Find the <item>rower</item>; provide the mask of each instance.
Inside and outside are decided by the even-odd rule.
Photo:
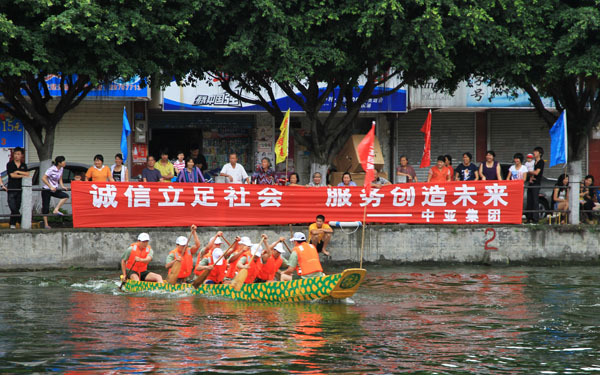
[[[181,267],[177,277],[177,283],[183,283],[191,275],[193,266],[193,256],[198,250],[201,244],[196,231],[197,227],[192,224],[191,230],[195,243],[193,247],[188,247],[188,239],[184,236],[179,236],[176,240],[176,247],[167,255],[165,267],[169,270],[169,274],[171,273],[171,269],[177,260],[181,262]]]
[[[249,255],[250,251],[250,246],[252,246],[252,243],[249,237],[243,236],[236,245],[232,254],[228,259],[228,267],[225,278],[223,284],[230,284],[233,279],[237,273],[238,269],[237,264],[240,259],[243,255]]]
[[[263,254],[263,248],[260,243],[251,245],[250,254],[246,254],[240,258],[237,264],[237,269],[247,269],[248,273],[244,283],[249,284],[254,283],[256,279],[262,268],[264,262],[262,258]],[[268,254],[265,253],[265,261]],[[263,233],[263,239],[265,236]]]
[[[128,272],[130,280],[139,281],[156,282],[161,283],[163,282],[162,275],[147,271],[148,264],[152,259],[153,255],[153,251],[149,244],[150,237],[147,232],[139,234],[137,242],[131,244],[121,257],[121,269],[124,277],[127,278]]]
[[[224,252],[220,247],[215,247],[211,252],[211,256],[202,258],[200,262],[196,267],[195,273],[199,275],[205,270],[211,270],[206,279],[203,284],[219,284],[223,283],[227,269],[227,263],[226,259],[221,258]]]
[[[206,258],[210,257],[210,253],[216,248],[223,244],[223,238],[222,240],[223,232],[219,230],[215,236],[210,239],[207,245],[203,248],[198,257],[201,259],[206,257]],[[199,263],[200,259],[196,262]]]
[[[283,266],[286,270],[289,266],[287,260],[282,255],[285,251],[283,244],[285,241],[285,237],[281,237],[275,242],[274,242],[266,249],[267,259],[258,275],[257,279],[255,281],[256,283],[280,281],[286,281],[291,280],[291,276],[281,274],[280,269]]]
[[[319,258],[317,250],[312,244],[306,242],[306,236],[300,232],[296,232],[290,240],[295,245],[288,260],[289,268],[283,273],[292,276],[295,269],[299,275],[303,279],[308,278],[325,276]]]

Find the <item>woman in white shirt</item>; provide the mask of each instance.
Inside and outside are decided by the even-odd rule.
[[[569,209],[569,201],[568,203],[569,196],[568,185],[569,181],[569,177],[565,174],[561,174],[558,178],[558,180],[553,191],[553,195],[552,200],[554,203],[554,210],[565,211]],[[563,219],[560,223],[564,223]]]
[[[123,163],[123,157],[121,153],[115,154],[115,164],[111,166],[111,174],[115,182],[128,182],[129,180],[128,172],[127,168]]]
[[[523,154],[517,152],[513,157],[515,164],[509,168],[508,180],[525,180],[527,176],[528,170],[526,166],[522,164],[523,160]]]

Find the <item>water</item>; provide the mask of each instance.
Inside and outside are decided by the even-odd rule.
[[[248,374],[291,373],[315,374],[344,373],[388,374],[404,372],[450,374],[457,373],[600,374],[600,275],[594,267],[540,268],[428,267],[405,267],[387,268],[371,267],[366,282],[352,300],[342,304],[309,303],[272,305],[229,301],[220,299],[159,294],[127,295],[118,291],[113,272],[63,271],[0,274],[0,373],[65,373],[88,374],[121,373],[244,373]]]

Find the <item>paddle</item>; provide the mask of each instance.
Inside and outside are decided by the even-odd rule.
[[[125,279],[124,279],[119,287],[120,290],[122,290],[122,288],[129,278],[134,267],[137,262],[138,261],[134,261],[131,268],[126,274],[126,275]]]
[[[230,242],[222,235],[221,234],[221,238],[226,242],[228,246],[231,246]]]
[[[240,291],[248,275],[248,269],[246,268],[242,268],[237,274],[233,280],[231,284],[234,290],[239,291]],[[248,266],[250,263],[251,259],[248,259]],[[263,241],[258,240],[258,244]],[[249,258],[252,258],[251,254]],[[262,235],[261,238],[262,240]]]
[[[197,277],[192,283],[193,287],[197,289],[200,285],[204,283],[204,282],[210,273],[212,271],[208,269],[204,269],[206,270],[203,270],[202,274]],[[235,241],[233,244],[229,244],[229,246],[227,250],[222,254],[214,264],[216,266],[219,261],[225,257],[230,249],[232,248],[235,243]]]
[[[171,269],[167,277],[167,281],[169,284],[173,284],[173,285],[177,283],[178,276],[181,269],[181,261],[177,260],[176,260],[174,264],[171,267]],[[189,235],[185,246],[184,249],[182,256],[184,256],[188,246],[189,242],[190,241],[193,234],[193,230],[192,230]]]

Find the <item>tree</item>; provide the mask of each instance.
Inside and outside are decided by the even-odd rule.
[[[600,0],[528,0],[522,1],[491,0],[487,1],[473,1],[463,6],[454,13],[457,18],[466,17],[469,12],[474,32],[469,39],[465,39],[461,49],[465,51],[464,59],[458,64],[463,71],[454,75],[453,80],[479,76],[488,79],[491,84],[508,90],[521,89],[527,92],[534,107],[549,127],[553,125],[562,111],[567,110],[569,153],[572,174],[581,175],[581,161],[585,156],[585,144],[593,129],[600,120],[600,6]],[[553,98],[555,104],[554,108],[546,108],[541,100],[545,97]]]
[[[118,78],[138,75],[146,79],[152,75],[155,84],[160,85],[171,79],[160,72],[176,73],[177,61],[194,55],[196,50],[188,45],[183,39],[190,18],[197,9],[197,2],[180,0],[129,0],[125,2],[116,0],[59,1],[32,0],[15,2],[4,2],[0,7],[0,52],[4,56],[0,60],[0,91],[3,95],[0,107],[21,120],[33,143],[43,167],[48,166],[52,157],[56,127],[65,114],[77,106],[93,88]],[[46,79],[50,74],[59,77],[61,94],[56,98],[51,95]]]
[[[358,0],[258,0],[242,2],[204,0],[202,17],[193,20],[191,39],[196,45],[209,46],[194,72],[196,77],[203,79],[205,72],[218,79],[224,90],[240,100],[263,107],[280,123],[287,108],[281,108],[275,100],[274,87],[281,90],[303,109],[310,124],[310,133],[305,136],[291,129],[295,139],[310,150],[311,170],[323,173],[351,134],[351,128],[363,105],[370,99],[388,95],[409,84],[422,83],[432,78],[447,77],[454,69],[443,33],[443,22],[437,2],[380,0],[367,2]],[[321,109],[327,99],[332,101],[331,112],[323,113]],[[383,93],[375,90],[385,86]]]

